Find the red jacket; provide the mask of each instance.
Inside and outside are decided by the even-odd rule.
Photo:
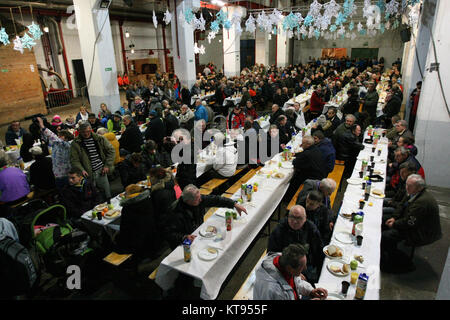
[[[250,108],[252,109],[247,109],[246,112],[246,114],[252,116],[254,120],[255,119],[259,117],[258,116],[256,112],[255,108]]]
[[[323,107],[325,104],[325,103],[318,95],[316,91],[314,91],[311,97],[310,102],[310,111],[313,112],[322,112],[323,108]]]
[[[233,111],[230,116],[231,122],[229,125],[231,129],[237,129],[241,127],[244,128],[245,116],[243,112],[238,113],[240,114],[235,114]]]

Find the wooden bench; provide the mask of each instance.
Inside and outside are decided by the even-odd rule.
[[[286,208],[287,211],[290,211],[291,208],[296,205],[299,194],[303,188],[303,184],[302,184],[297,191],[294,196],[291,200]]]
[[[133,254],[118,254],[114,252],[112,252],[104,258],[102,259],[106,262],[115,266],[119,266],[124,262],[129,259],[132,255]]]
[[[339,189],[342,177],[345,169],[344,162],[339,160],[336,160],[334,169],[333,170],[327,177],[333,179],[336,183],[336,187],[333,193],[331,194],[330,199],[330,204],[332,208],[333,206],[334,200],[336,196]]]
[[[233,298],[233,300],[252,300],[253,296],[253,282],[249,282],[250,279],[256,271],[256,268],[266,256],[267,254],[267,250],[265,250],[253,269],[252,270],[249,274],[237,293],[236,294]]]
[[[216,178],[214,178],[203,184],[200,189],[200,193],[204,195],[206,195],[211,194],[214,190],[215,189],[219,187],[223,184],[228,181],[229,178],[222,179]],[[237,169],[234,174],[233,176],[235,176],[239,174],[243,169]]]

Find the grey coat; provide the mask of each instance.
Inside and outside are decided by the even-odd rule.
[[[293,289],[287,282],[279,270],[278,270],[273,263],[273,259],[277,256],[282,255],[279,253],[274,253],[266,256],[256,271],[256,278],[253,291],[253,300],[294,300],[295,298]],[[298,277],[295,277],[294,279],[299,299],[303,296],[308,296],[313,289],[312,285]]]

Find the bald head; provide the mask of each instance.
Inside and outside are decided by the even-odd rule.
[[[308,135],[308,136],[303,137],[302,142],[302,148],[305,149],[309,148],[310,146],[314,145],[314,139],[313,137]]]
[[[294,205],[289,212],[288,217],[288,223],[290,227],[294,230],[300,230],[303,226],[306,221],[306,212],[304,207],[300,205]]]
[[[329,196],[333,193],[336,188],[336,182],[332,179],[328,178],[324,178],[326,179],[321,180],[319,188],[321,191],[325,196]]]

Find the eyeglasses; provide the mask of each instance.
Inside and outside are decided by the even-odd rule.
[[[299,217],[291,215],[288,215],[288,218],[294,220],[298,221],[302,221],[303,219],[303,217]]]

